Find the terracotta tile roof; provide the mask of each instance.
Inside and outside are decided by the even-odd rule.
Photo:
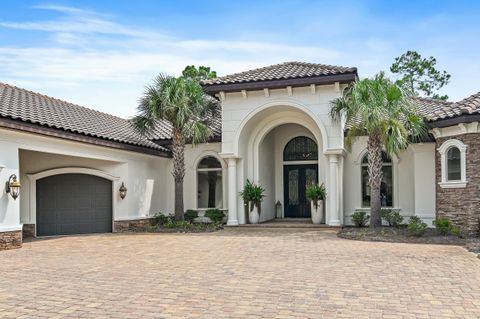
[[[421,97],[416,97],[415,100],[417,107],[419,113],[422,114],[427,121],[432,121],[446,117],[452,113],[452,108],[455,103],[447,101],[429,98]]]
[[[352,73],[356,73],[358,68],[352,67],[345,67],[321,64],[298,62],[286,62],[284,63],[278,64],[224,76],[209,80],[203,81],[202,84],[206,86],[218,84],[227,84],[275,80],[279,80],[314,77]]]
[[[480,114],[480,91],[460,101],[456,102],[452,102],[435,99],[418,97],[416,99],[419,111],[423,114],[426,119],[431,122],[454,117],[462,115]]]
[[[154,143],[136,132],[129,121],[125,119],[80,106],[54,98],[20,88],[6,84],[0,82],[0,117],[36,124],[47,127],[79,134],[101,139],[127,144],[160,151],[167,151],[169,150]],[[160,124],[159,131],[163,131]]]

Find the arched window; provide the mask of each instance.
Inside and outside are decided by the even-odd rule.
[[[461,179],[461,155],[460,151],[457,147],[453,146],[447,150],[447,181],[460,181]]]
[[[386,152],[382,152],[382,159],[383,165],[382,169],[383,175],[380,192],[381,194],[381,207],[393,207],[393,173],[392,162],[391,158],[387,156]],[[370,207],[370,189],[369,185],[368,164],[368,152],[362,159],[361,169],[362,187],[362,207]]]
[[[466,187],[467,182],[466,177],[466,154],[467,146],[461,141],[457,139],[448,139],[438,148],[441,158],[441,182],[438,184],[443,188],[457,188]]]
[[[197,208],[222,208],[223,204],[223,196],[222,173],[222,166],[218,159],[212,156],[207,156],[200,161],[197,168],[197,187],[198,197]]]
[[[299,161],[318,160],[318,155],[317,144],[310,138],[303,136],[294,138],[289,141],[285,147],[284,151],[283,156],[284,161]]]

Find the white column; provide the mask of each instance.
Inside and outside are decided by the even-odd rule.
[[[329,164],[329,186],[327,189],[327,201],[329,202],[328,209],[329,207],[327,224],[331,226],[341,226],[339,204],[338,169],[339,162],[337,154],[328,154]]]
[[[236,163],[238,158],[228,158],[228,218],[227,225],[232,226],[239,225],[237,214],[237,196],[238,198],[237,191],[237,167]]]

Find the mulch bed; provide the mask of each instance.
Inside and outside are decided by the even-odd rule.
[[[205,224],[203,225],[198,227],[197,228],[195,224],[195,227],[183,228],[169,228],[165,227],[162,225],[152,226],[148,227],[143,230],[144,232],[157,233],[206,233],[215,232],[223,229],[223,226],[219,225],[211,224]]]
[[[364,228],[347,227],[342,229],[338,232],[338,237],[353,240],[390,242],[401,243],[437,244],[446,245],[455,245],[462,246],[469,251],[480,254],[480,238],[461,238],[451,235],[446,236],[438,235],[434,229],[428,229],[423,237],[410,236],[407,231],[406,227],[397,228],[389,227],[381,227],[376,229]]]

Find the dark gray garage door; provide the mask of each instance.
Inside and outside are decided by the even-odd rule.
[[[38,180],[36,185],[37,201],[36,217],[37,225],[37,236],[79,234],[112,232],[112,186],[111,181],[96,176],[81,174],[62,174],[48,177]]]

